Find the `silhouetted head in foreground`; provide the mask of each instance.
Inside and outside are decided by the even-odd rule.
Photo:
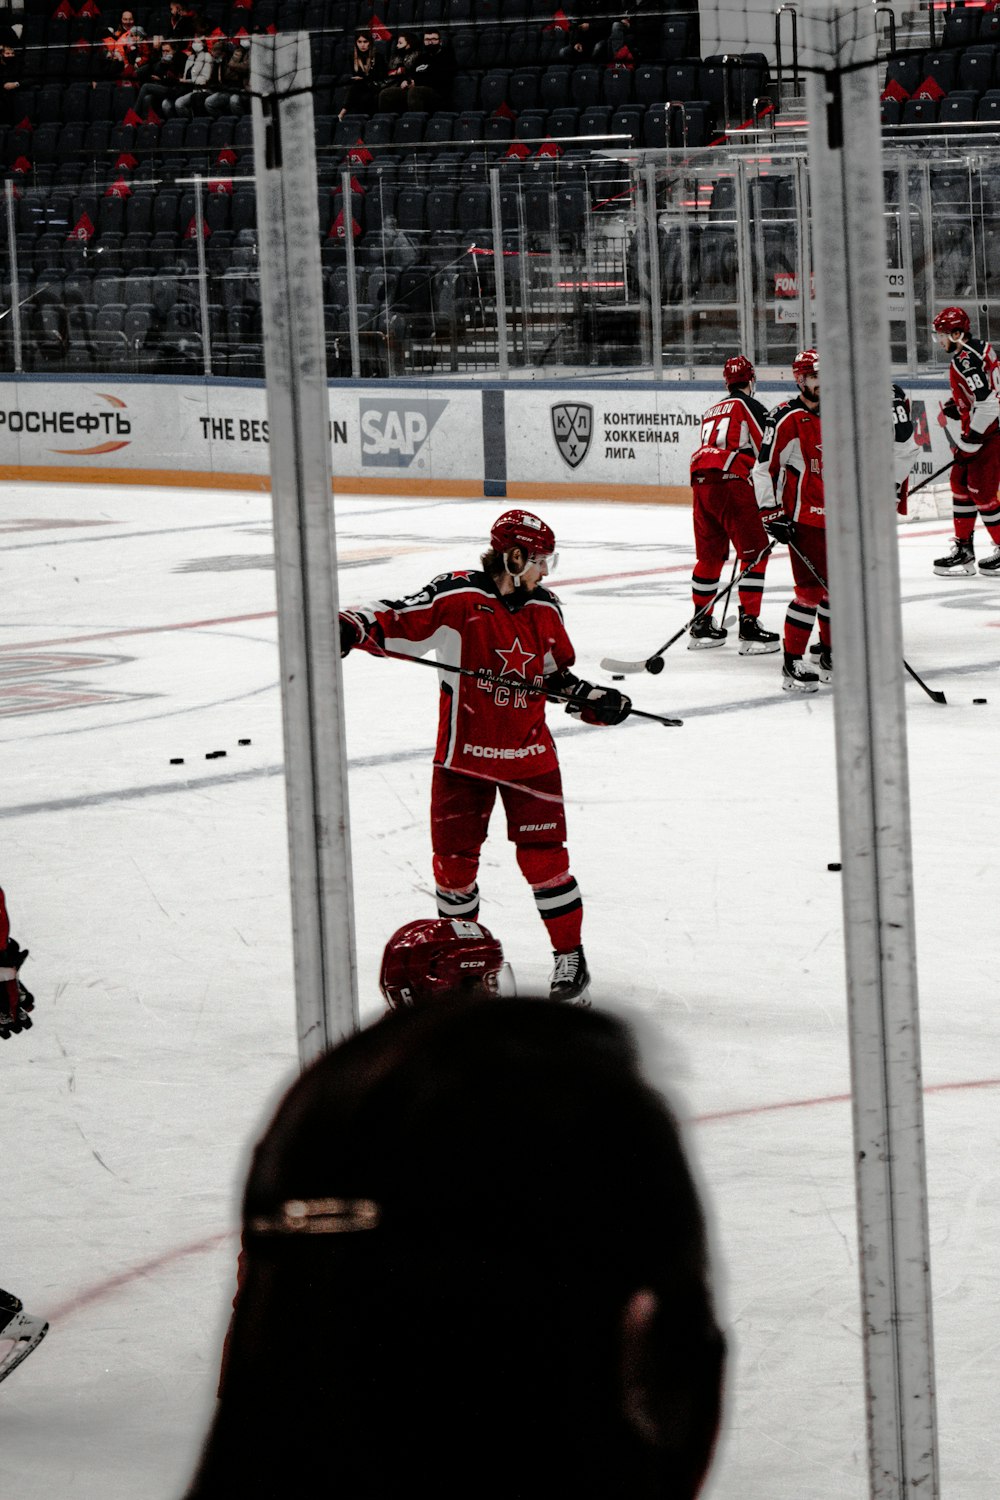
[[[321,1059],[292,1086],[256,1151],[245,1196],[245,1273],[218,1410],[191,1497],[369,1497],[398,1500],[417,1484],[439,1499],[692,1500],[705,1474],[718,1424],[724,1348],[713,1310],[702,1212],[670,1110],[642,1078],[628,1028],[603,1013],[540,1001],[479,999],[391,1013]]]

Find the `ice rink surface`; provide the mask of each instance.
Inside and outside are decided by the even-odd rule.
[[[1,1283],[53,1324],[44,1344],[0,1388],[0,1494],[19,1500],[171,1500],[183,1493],[209,1419],[233,1283],[239,1194],[251,1144],[296,1065],[270,498],[259,494],[4,487],[0,667],[0,875],[37,1003],[35,1029],[1,1044],[4,1150]],[[690,654],[679,641],[660,676],[629,679],[638,706],[683,717],[680,730],[634,720],[614,730],[586,729],[550,708],[560,748],[595,1001],[636,1016],[648,1040],[651,1070],[687,1121],[713,1219],[723,1318],[733,1350],[725,1433],[708,1493],[712,1500],[863,1500],[867,1486],[840,893],[831,688],[805,700],[780,692],[778,657],[739,658],[734,647]],[[935,579],[930,560],[946,549],[951,525],[937,520],[900,529],[906,657],[949,702],[939,707],[907,680],[943,1495],[979,1500],[995,1496],[1000,1457],[996,1368],[1000,1334],[1000,1067],[997,825],[989,798],[998,752],[1000,587],[982,578]],[[356,914],[364,1018],[380,1012],[375,976],[384,940],[402,921],[433,913],[427,805],[437,697],[433,673],[356,654],[345,663]],[[582,674],[603,682],[602,655],[645,656],[690,616],[690,519],[686,510],[607,504],[538,506],[556,528],[561,556],[556,579]],[[442,570],[475,565],[499,503],[342,498],[336,504],[343,604],[409,593]],[[483,921],[501,937],[523,991],[548,982],[547,941],[497,818],[482,863]],[[791,579],[783,549],[770,568],[762,621],[779,629]]]

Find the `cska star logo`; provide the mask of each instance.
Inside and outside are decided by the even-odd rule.
[[[520,643],[519,638],[515,637],[514,645],[506,650],[499,648],[494,648],[503,663],[501,671],[504,676],[516,675],[526,680],[526,666],[534,658],[534,654],[524,650]]]
[[[593,408],[589,404],[564,402],[553,405],[551,409],[551,418],[553,433],[559,453],[571,469],[575,469],[583,462],[589,450],[593,431]]]

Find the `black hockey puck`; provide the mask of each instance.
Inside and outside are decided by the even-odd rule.
[[[248,738],[247,738],[237,740],[240,746],[249,746],[253,742]]]
[[[662,656],[652,656],[645,664],[646,670],[653,675],[657,675],[663,671],[664,667],[664,662]]]
[[[179,757],[175,758],[171,758],[169,763],[172,765],[184,765],[184,759]]]
[[[841,872],[842,866],[840,862],[829,862],[827,866],[828,871],[833,872]]]
[[[974,698],[973,703],[978,705],[987,703],[987,698]]]
[[[205,756],[206,759],[224,758],[228,753],[224,750],[216,750],[211,752],[207,752]]]
[[[624,674],[612,674],[612,681],[624,681]]]

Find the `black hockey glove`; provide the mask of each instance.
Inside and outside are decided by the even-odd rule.
[[[581,719],[583,723],[608,726],[619,724],[630,714],[632,706],[631,699],[614,688],[602,688],[578,679],[571,689],[571,697],[566,706],[566,712]]]
[[[761,517],[765,530],[774,542],[786,545],[792,540],[794,521],[781,510],[769,513],[764,513]]]
[[[360,644],[363,637],[361,630],[356,620],[351,616],[341,613],[339,617],[340,651],[341,658],[346,657],[352,649]]]
[[[10,938],[5,948],[0,951],[0,969],[11,969],[16,973],[21,967],[29,955],[29,950],[22,950],[14,939]]]
[[[949,420],[960,420],[960,411],[957,402],[951,398],[942,405],[942,415]]]
[[[28,956],[28,950],[21,949],[14,939],[10,939],[0,954],[0,1040],[6,1040],[12,1035],[31,1028],[32,1022],[30,1012],[34,1006],[33,996],[25,988],[19,978],[19,971]]]

